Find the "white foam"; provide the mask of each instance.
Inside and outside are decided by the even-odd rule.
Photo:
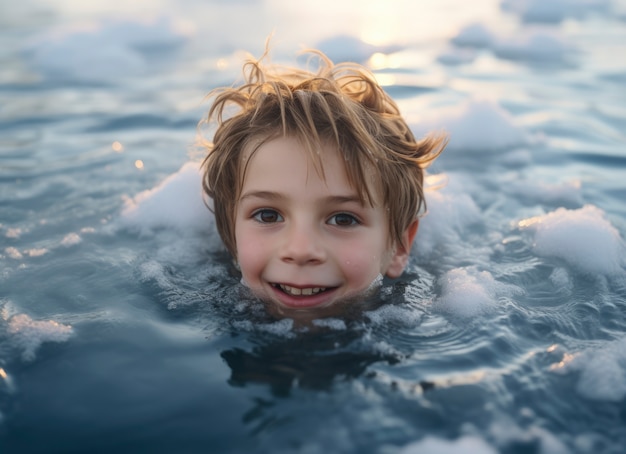
[[[61,244],[62,246],[69,247],[75,245],[76,245],[82,242],[82,239],[78,234],[74,233],[69,233],[62,239]]]
[[[169,290],[175,287],[175,284],[167,277],[165,268],[162,264],[154,260],[148,260],[139,266],[140,279],[144,282],[154,281],[161,290]]]
[[[480,271],[473,267],[451,269],[438,279],[438,284],[441,289],[441,294],[435,301],[436,307],[463,317],[470,317],[489,310],[497,306],[498,298],[521,293],[523,291],[517,287],[496,281],[489,271]]]
[[[558,439],[555,435],[536,425],[533,425],[525,429],[521,427],[512,419],[507,415],[499,415],[489,428],[489,433],[494,442],[499,446],[513,446],[520,443],[524,445],[529,445],[531,444],[537,448],[533,452],[540,454],[569,454],[570,451],[566,445]],[[531,410],[529,417],[534,418],[534,415]]]
[[[18,239],[21,235],[23,232],[21,228],[7,228],[5,234],[6,238],[14,239]]]
[[[423,312],[415,309],[417,308],[406,305],[399,306],[397,305],[384,305],[373,311],[367,311],[364,315],[371,321],[376,324],[393,323],[399,323],[405,326],[411,327],[419,325],[423,316]]]
[[[128,199],[120,220],[118,222],[119,227],[135,231],[145,235],[150,234],[159,229],[173,229],[179,231],[186,231],[205,232],[213,227],[213,216],[204,203],[202,196],[200,167],[198,162],[186,162],[179,171],[169,176],[155,188],[141,192],[132,199]]]
[[[24,250],[24,254],[28,255],[30,257],[39,257],[44,255],[48,253],[50,251],[46,248],[32,248]]]
[[[597,401],[620,402],[626,397],[626,338],[618,340],[603,344],[601,348],[591,348],[575,355],[565,354],[561,362],[553,365],[551,370],[562,373],[580,372],[576,389],[581,396],[588,399]]]
[[[464,152],[473,154],[480,153],[488,153],[516,147],[529,143],[529,138],[524,129],[516,125],[511,114],[495,102],[484,100],[470,100],[457,107],[443,109],[438,112],[433,112],[429,119],[413,127],[420,136],[430,131],[444,130],[450,134],[450,140],[445,154]]]
[[[292,338],[296,336],[293,330],[294,324],[293,319],[285,318],[272,323],[254,323],[248,320],[233,321],[232,325],[236,328],[247,331],[258,331],[267,333],[284,338]]]
[[[22,352],[22,358],[27,361],[33,360],[37,349],[45,342],[63,342],[69,339],[72,333],[71,326],[61,324],[53,320],[41,321],[35,321],[25,314],[17,314],[10,317],[6,320],[7,326],[7,331],[10,343]]]
[[[327,318],[323,319],[318,319],[311,321],[315,326],[324,327],[334,330],[339,331],[346,330],[346,325],[344,321],[340,319],[334,318]]]
[[[194,266],[207,260],[207,253],[220,251],[224,247],[215,227],[213,215],[203,201],[200,170],[198,162],[187,162],[176,172],[152,189],[141,192],[131,199],[127,199],[122,214],[104,230],[114,234],[121,230],[137,233],[141,236],[153,238],[156,243],[151,259],[138,268],[143,281],[153,280],[161,287],[166,290],[171,287],[170,279],[165,266]]]
[[[389,343],[383,340],[374,340],[372,334],[363,334],[361,339],[365,344],[367,349],[378,353],[382,356],[387,357],[393,357],[398,358],[403,356],[402,352]]]
[[[164,17],[153,20],[105,20],[95,23],[81,23],[63,27],[44,34],[27,45],[26,50],[35,68],[48,78],[61,80],[94,82],[114,80],[127,76],[136,76],[144,73],[147,68],[146,54],[141,51],[152,48],[170,48],[178,46],[186,40],[191,31],[182,27],[168,18]]]
[[[399,450],[399,454],[497,454],[497,450],[491,446],[481,438],[473,436],[464,436],[453,441],[436,438],[431,436],[428,436],[423,439],[405,446]]]
[[[480,210],[474,201],[467,193],[467,188],[463,191],[456,188],[455,178],[451,176],[448,185],[438,190],[430,190],[425,193],[426,197],[428,212],[421,218],[415,245],[413,249],[420,263],[429,261],[442,254],[442,250],[448,251],[463,243],[461,239],[466,231],[472,226],[482,223],[482,216]]]
[[[519,180],[508,182],[504,188],[505,191],[519,198],[530,200],[534,202],[543,204],[562,205],[561,204],[579,206],[583,204],[583,199],[581,193],[581,184],[580,180],[575,179],[559,183],[552,183],[532,181],[519,181]]]
[[[587,205],[580,209],[572,210],[561,208],[547,214],[523,220],[518,223],[520,228],[530,231],[534,234],[533,249],[539,256],[557,258],[563,260],[580,271],[590,274],[610,275],[623,273],[626,247],[618,231],[607,219],[603,210],[591,205]]]
[[[535,426],[528,429],[528,434],[537,440],[538,440],[540,448],[540,454],[570,454],[570,449],[555,435],[540,427]]]
[[[6,255],[10,258],[15,260],[19,260],[23,258],[23,255],[17,248],[13,247],[6,247],[4,251]]]
[[[8,247],[4,249],[4,254],[9,258],[16,260],[20,260],[24,258],[24,256],[31,257],[40,257],[50,252],[50,250],[46,248],[29,248],[21,251],[14,247]],[[82,242],[82,238],[76,233],[69,233],[59,242],[60,246],[67,248],[78,244]]]
[[[566,62],[576,49],[570,44],[569,44],[556,32],[552,30],[522,30],[514,36],[501,39],[493,44],[493,51],[497,57],[507,59],[552,64]]]
[[[573,283],[571,278],[569,274],[566,269],[560,267],[556,267],[551,273],[549,277],[550,280],[558,291],[562,291],[569,292],[573,289]]]

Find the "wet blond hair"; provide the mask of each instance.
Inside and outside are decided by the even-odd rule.
[[[236,87],[217,88],[208,95],[213,101],[205,123],[218,123],[212,142],[203,142],[208,154],[202,163],[204,192],[211,199],[209,205],[215,215],[217,229],[227,249],[236,259],[235,217],[249,159],[261,145],[277,137],[293,137],[298,139],[309,153],[317,170],[323,178],[323,155],[318,152],[322,145],[333,146],[343,158],[348,180],[357,192],[362,202],[374,205],[376,198],[372,190],[381,190],[379,199],[388,212],[389,234],[394,244],[401,244],[403,233],[425,208],[423,183],[425,168],[443,151],[447,138],[442,135],[432,135],[417,141],[402,116],[396,104],[374,79],[373,75],[362,66],[351,63],[334,64],[322,52],[311,50],[311,55],[318,58],[317,72],[262,65],[264,56],[257,60],[250,59],[244,65],[244,83]],[[377,176],[378,184],[372,189],[372,173]]]

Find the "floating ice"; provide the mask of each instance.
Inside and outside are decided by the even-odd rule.
[[[472,316],[490,309],[496,306],[499,297],[508,296],[521,293],[521,289],[517,287],[496,281],[488,271],[479,271],[473,267],[452,269],[439,278],[438,283],[441,288],[441,294],[435,302],[436,306],[446,311],[465,317]]]
[[[34,359],[36,351],[43,342],[64,342],[71,336],[72,332],[71,326],[61,324],[51,320],[47,321],[36,321],[31,319],[28,315],[22,314],[17,314],[7,318],[7,333],[11,344],[22,351],[22,358],[27,361]]]
[[[561,37],[553,31],[535,30],[520,32],[517,36],[506,39],[503,39],[495,43],[493,47],[493,51],[497,57],[512,60],[517,60],[540,63],[557,64],[565,63],[575,49]]]
[[[587,205],[580,209],[572,210],[561,208],[548,214],[523,220],[518,223],[519,227],[534,233],[533,249],[540,256],[557,258],[563,260],[573,267],[584,273],[593,274],[609,275],[622,273],[625,259],[626,247],[618,231],[606,218],[604,211],[592,205]]]
[[[591,400],[615,402],[619,402],[626,398],[626,338],[603,344],[603,348],[592,348],[577,355],[565,354],[563,359],[560,363],[553,365],[551,369],[556,372],[567,373],[574,371],[580,372],[576,391],[583,397]]]
[[[443,129],[450,134],[450,140],[445,154],[467,152],[474,154],[491,152],[514,148],[528,143],[529,139],[525,131],[515,124],[514,120],[510,113],[494,102],[479,100],[471,100],[458,107],[443,110],[438,113],[434,112],[430,120],[424,122],[414,127],[419,136],[430,131]]]
[[[504,9],[519,15],[523,21],[528,22],[558,23],[569,17],[576,18],[581,18],[594,11],[607,11],[611,3],[607,0],[503,0],[501,4]]]
[[[449,441],[428,436],[423,439],[405,446],[399,452],[399,454],[497,454],[497,450],[488,444],[487,442],[480,438],[472,436],[465,436],[453,441]]]
[[[158,186],[150,190],[143,191],[131,200],[127,200],[126,206],[119,221],[119,225],[124,228],[145,234],[149,234],[159,229],[174,229],[178,231],[187,231],[206,232],[213,224],[213,216],[202,200],[201,175],[198,162],[188,162],[182,166],[179,171],[169,176]]]
[[[166,18],[162,18],[152,21],[107,20],[97,23],[76,25],[53,31],[38,38],[27,46],[26,55],[31,57],[33,66],[48,78],[66,81],[78,81],[95,82],[115,80],[121,77],[139,75],[146,70],[147,58],[151,49],[173,49],[184,43],[190,31]]]

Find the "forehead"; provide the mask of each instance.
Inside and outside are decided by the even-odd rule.
[[[242,156],[242,185],[259,184],[269,185],[284,182],[298,183],[303,186],[314,186],[321,183],[327,187],[338,187],[351,188],[352,186],[347,175],[345,163],[336,147],[327,143],[323,143],[310,150],[295,137],[278,137],[255,143],[245,149]]]
[[[271,136],[266,138],[257,138],[249,142],[241,154],[240,172],[239,199],[246,186],[275,183],[290,181],[292,185],[311,189],[316,186],[323,186],[322,190],[330,190],[355,194],[363,204],[367,203],[373,205],[382,204],[382,186],[379,173],[367,160],[359,160],[357,156],[345,156],[331,140],[315,142],[311,140],[306,142],[295,136]]]

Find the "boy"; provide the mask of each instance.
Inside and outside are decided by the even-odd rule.
[[[306,310],[318,312],[343,306],[365,296],[379,285],[383,276],[398,278],[405,268],[418,227],[418,217],[425,205],[423,190],[424,168],[436,158],[445,146],[445,138],[435,136],[416,141],[395,104],[364,68],[354,64],[335,65],[320,52],[313,51],[321,63],[317,73],[294,69],[268,69],[258,60],[244,64],[245,82],[240,87],[216,89],[207,121],[218,121],[213,143],[206,144],[208,154],[203,163],[203,189],[211,199],[219,234],[241,270],[242,281],[256,297],[273,305],[283,314]]]

